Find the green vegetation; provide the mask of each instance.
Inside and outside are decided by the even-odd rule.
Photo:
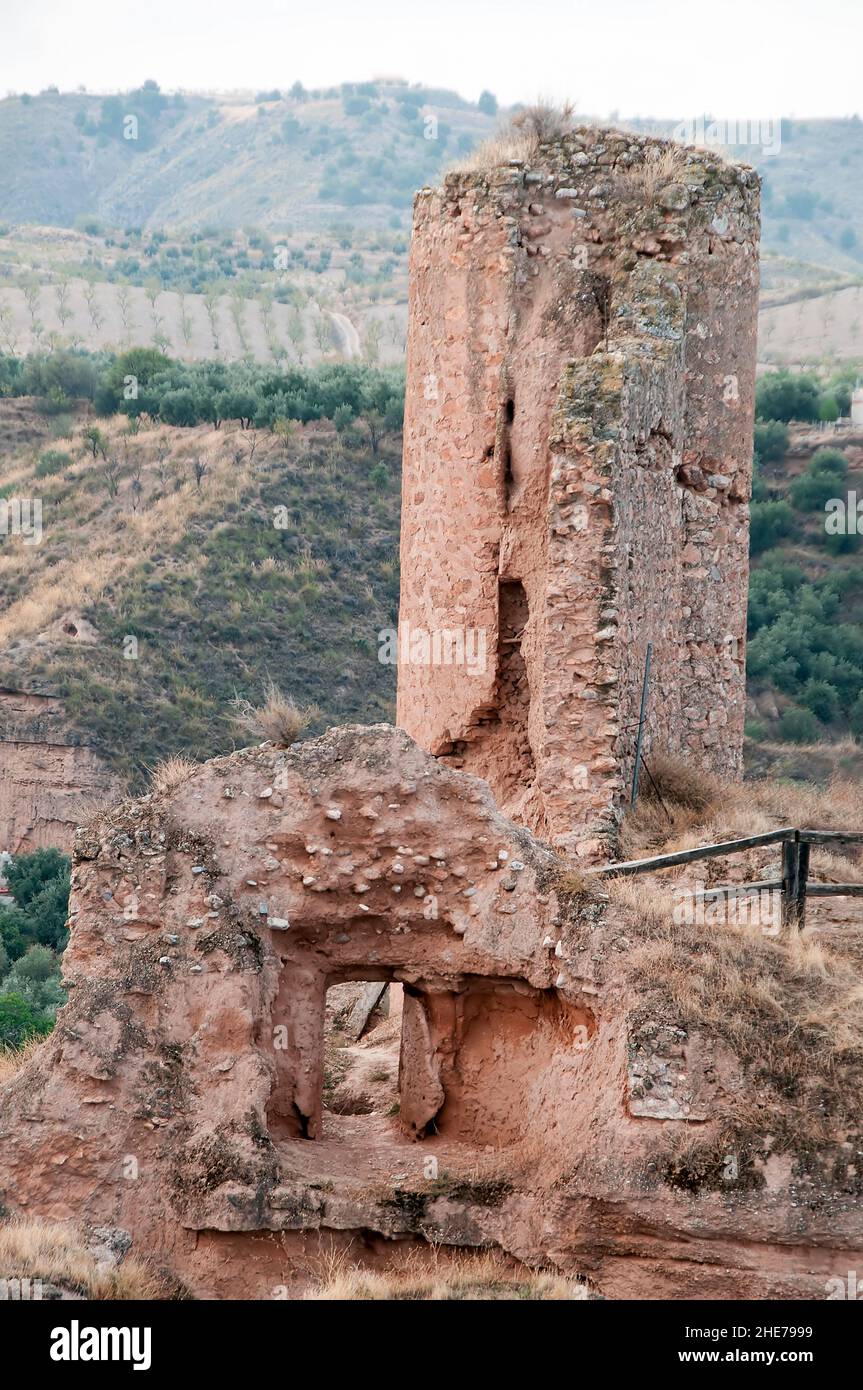
[[[275,369],[252,363],[179,363],[154,349],[136,348],[115,358],[72,351],[0,359],[5,371],[0,381],[0,396],[34,395],[41,403],[56,401],[68,409],[76,396],[92,400],[100,416],[124,413],[133,419],[145,416],[172,426],[189,427],[206,422],[218,428],[224,420],[236,420],[244,427],[276,428],[278,422],[335,419],[342,429],[354,422],[362,422],[375,453],[383,434],[401,430],[405,382],[401,369],[377,369],[358,363],[324,364],[315,368]],[[50,450],[41,457],[35,476],[44,478],[65,468],[69,456]],[[94,457],[99,450],[99,427],[94,427],[87,434]]]
[[[756,413],[759,420],[787,422],[792,420],[801,421],[814,421],[818,419],[819,391],[817,382],[807,374],[778,371],[761,378],[756,387]]]
[[[863,732],[863,622],[860,614],[863,580],[856,554],[861,539],[852,528],[833,536],[826,531],[826,504],[836,498],[842,503],[850,489],[863,494],[863,482],[854,478],[846,453],[832,446],[817,449],[802,472],[791,473],[784,456],[788,440],[786,419],[816,420],[825,387],[814,375],[777,372],[761,378],[757,393],[759,421],[756,425],[756,480],[751,508],[751,554],[753,558],[749,600],[747,676],[752,693],[774,689],[784,700],[773,733],[792,742],[812,742],[830,732]],[[831,387],[840,396],[850,374],[842,370]],[[754,726],[761,736],[769,731],[760,720]]]
[[[0,910],[0,1047],[18,1048],[32,1036],[48,1034],[53,1026],[57,1010],[65,1000],[60,978],[60,957],[68,939],[66,927],[70,882],[68,857],[52,849],[12,857],[5,869],[5,876],[14,899],[14,906]]]

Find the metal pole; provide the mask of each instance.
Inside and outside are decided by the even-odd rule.
[[[648,642],[646,652],[646,657],[641,699],[640,711],[631,794],[631,807],[635,807],[637,802],[643,731],[646,714],[652,653],[652,643]]]

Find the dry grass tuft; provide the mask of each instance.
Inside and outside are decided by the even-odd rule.
[[[0,1048],[0,1086],[11,1080],[33,1056],[46,1039],[39,1036],[30,1038],[19,1048]]]
[[[588,896],[597,889],[597,879],[585,873],[576,868],[568,867],[559,874],[556,883],[557,892],[569,896]]]
[[[582,1301],[590,1297],[587,1286],[575,1279],[567,1278],[554,1272],[515,1268],[498,1254],[459,1255],[444,1259],[434,1247],[429,1261],[414,1251],[408,1254],[397,1269],[381,1272],[368,1270],[349,1262],[344,1252],[335,1255],[325,1264],[318,1283],[303,1296],[310,1301],[485,1301],[516,1300]]]
[[[641,775],[639,801],[635,811],[627,813],[620,828],[617,857],[628,859],[661,852],[671,852],[710,843],[764,833],[786,826],[830,830],[858,830],[863,828],[863,784],[836,776],[823,785],[768,779],[726,784],[666,753],[649,754],[647,764],[665,803],[661,804],[647,775]],[[817,846],[813,851],[813,876],[857,882],[859,849],[837,845],[826,851]],[[729,861],[741,869],[751,868],[748,855]],[[712,882],[724,881],[712,872]],[[722,872],[728,878],[727,863]],[[714,869],[722,866],[713,860]]]
[[[635,912],[644,920],[660,922],[670,918],[673,907],[672,888],[666,881],[651,876],[649,881],[643,877],[607,877],[600,880],[611,901],[623,908]]]
[[[508,162],[516,160],[527,163],[536,158],[541,145],[555,142],[568,136],[574,130],[574,108],[569,102],[559,106],[549,103],[539,102],[518,112],[507,125],[490,138],[482,143],[463,160],[451,166],[450,172],[489,173]]]
[[[702,814],[719,803],[720,788],[715,778],[670,754],[660,751],[652,753],[649,765],[649,774],[642,782],[642,791],[647,800],[662,799],[673,806]]]
[[[157,1278],[142,1262],[129,1257],[116,1268],[100,1271],[95,1258],[87,1249],[80,1233],[71,1225],[22,1216],[0,1226],[0,1278],[43,1280],[77,1293],[88,1299],[154,1300],[165,1296]]]
[[[621,182],[625,182],[629,190],[643,200],[653,200],[663,187],[678,180],[686,167],[687,159],[687,152],[680,144],[668,143],[649,147],[641,164],[633,166],[619,177]]]
[[[575,112],[572,103],[566,102],[558,106],[550,103],[542,101],[524,108],[512,117],[511,125],[513,129],[527,136],[537,148],[541,145],[557,142],[573,132]]]
[[[710,813],[722,804],[724,789],[714,777],[684,762],[681,758],[660,750],[651,753],[640,776],[640,794],[636,809],[627,815],[622,825],[619,839],[621,857],[637,857],[647,849],[653,850],[658,844],[678,839],[688,831],[705,823]]]
[[[315,706],[300,707],[271,681],[266,688],[264,703],[258,707],[253,707],[248,700],[238,699],[234,702],[235,712],[233,718],[239,728],[259,738],[264,738],[281,747],[286,747],[293,743],[314,719],[321,717],[321,711]]]
[[[158,795],[166,795],[171,793],[191,778],[198,769],[198,765],[192,760],[180,755],[172,755],[156,766],[151,773],[151,790]]]

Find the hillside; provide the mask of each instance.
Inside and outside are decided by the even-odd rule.
[[[762,306],[759,318],[759,360],[763,363],[777,366],[806,364],[841,360],[863,364],[863,284],[846,284],[837,289],[772,297]]]
[[[132,92],[109,96],[51,91],[0,100],[0,219],[10,225],[43,225],[62,228],[99,224],[110,230],[179,231],[262,229],[280,239],[321,237],[334,248],[344,227],[354,234],[408,230],[412,193],[496,130],[499,120],[492,100],[473,105],[452,92],[382,80],[307,93],[298,83],[289,90],[223,94],[164,94],[153,81]],[[763,177],[763,279],[768,290],[863,273],[863,124],[857,115],[847,120],[784,120],[771,122],[752,143],[723,145],[731,156],[755,165]],[[712,141],[731,131],[706,119],[704,137],[671,120],[626,122],[631,129]]]
[[[2,216],[9,222],[72,226],[78,217],[97,217],[112,227],[237,227],[257,225],[283,232],[321,230],[351,210],[352,218],[366,227],[405,226],[414,189],[438,173],[443,162],[457,157],[491,132],[496,120],[452,93],[385,83],[353,84],[317,93],[166,96],[153,83],[119,97],[50,92],[34,97],[10,97],[0,102],[0,185],[3,189]]]
[[[250,740],[231,724],[234,697],[258,702],[269,679],[302,702],[320,706],[312,725],[394,718],[395,672],[377,661],[378,630],[396,623],[398,600],[398,515],[400,436],[385,434],[373,454],[364,428],[336,430],[326,421],[294,426],[288,438],[230,423],[179,429],[157,424],[129,434],[125,417],[100,422],[106,449],[96,457],[81,437],[91,420],[82,409],[56,426],[25,399],[1,400],[2,495],[42,498],[43,541],[29,546],[21,536],[4,537],[0,546],[0,684],[49,690],[62,696],[70,725],[122,775],[139,781],[145,769],[175,751],[202,758]]]
[[[55,370],[84,372],[109,418],[94,417],[92,404],[59,400],[47,377],[42,398],[12,395],[0,400],[0,498],[41,498],[43,536],[37,546],[14,534],[0,539],[0,684],[61,696],[70,727],[123,777],[141,780],[144,770],[175,751],[205,757],[249,740],[232,725],[232,702],[238,697],[256,702],[271,679],[303,705],[314,704],[313,725],[394,718],[395,672],[377,661],[378,631],[397,622],[400,436],[396,380],[368,368],[335,365],[293,376],[221,367],[163,367],[161,358],[138,403],[150,415],[114,415],[109,383],[131,366],[144,373],[149,359],[132,355],[113,368],[58,355]],[[863,732],[863,590],[857,533],[833,536],[825,530],[825,499],[863,493],[863,435],[849,425],[785,425],[777,416],[818,411],[836,392],[844,407],[848,387],[795,376],[792,396],[777,375],[759,385],[749,630],[749,765],[762,770],[798,748]],[[836,754],[846,772],[857,753],[839,742]],[[803,775],[805,761],[790,759],[788,774]],[[42,381],[39,363],[21,369]],[[27,387],[26,375],[6,389]]]
[[[763,377],[759,390],[760,422],[756,424],[756,468],[751,509],[749,623],[747,670],[750,717],[746,732],[758,743],[780,738],[805,746],[826,736],[863,735],[863,574],[860,567],[861,538],[854,513],[858,496],[863,498],[863,432],[846,420],[835,425],[787,423],[779,416],[804,413],[806,377],[794,377],[798,399],[783,401],[783,377]]]

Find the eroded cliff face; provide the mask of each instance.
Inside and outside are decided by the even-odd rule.
[[[557,855],[500,814],[486,784],[435,759],[390,726],[349,726],[285,751],[267,745],[206,763],[172,792],[127,803],[79,833],[74,864],[70,940],[64,963],[70,998],[51,1037],[0,1095],[0,1199],[6,1209],[128,1230],[135,1253],[151,1255],[199,1294],[265,1298],[328,1239],[431,1241],[457,1247],[499,1246],[524,1262],[585,1274],[603,1293],[653,1296],[797,1296],[822,1289],[825,1274],[848,1268],[862,1219],[849,1193],[786,1155],[746,1164],[738,1183],[672,1179],[672,1139],[718,1140],[723,1102],[746,1084],[733,1052],[654,1013],[623,968],[643,928],[598,896],[571,896]],[[365,1129],[332,1114],[322,1126],[326,987],[350,979],[399,981],[404,987],[398,1113],[372,1116]]]
[[[72,736],[65,718],[61,699],[43,692],[0,689],[0,849],[13,853],[29,852],[40,847],[55,847],[68,852],[72,851],[76,826],[99,804],[117,790],[116,780],[98,754]]]
[[[591,856],[617,816],[631,772],[647,643],[654,647],[648,735],[707,769],[735,776],[741,771],[748,541],[757,297],[758,179],[750,169],[726,165],[717,157],[611,131],[586,129],[540,149],[535,162],[449,176],[443,189],[417,195],[412,248],[404,471],[398,720],[423,747],[487,778],[505,810],[560,845]],[[460,633],[485,649],[486,662],[460,660],[453,636]],[[438,635],[439,651],[423,650],[422,634]]]

